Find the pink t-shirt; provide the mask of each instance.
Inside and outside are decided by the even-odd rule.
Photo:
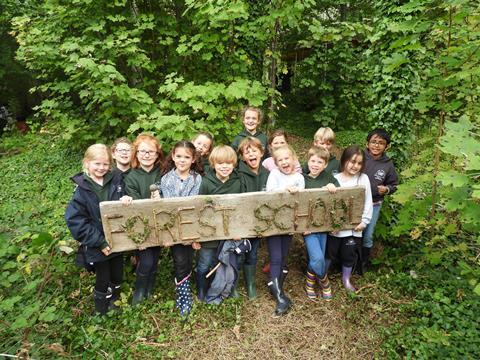
[[[268,171],[272,171],[274,169],[278,169],[273,158],[274,157],[269,157],[262,162],[262,166],[268,170]],[[298,173],[302,173],[302,169],[300,164],[298,160],[297,160],[295,164],[295,171]]]

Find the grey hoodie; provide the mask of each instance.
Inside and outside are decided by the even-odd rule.
[[[366,148],[365,153],[365,167],[364,172],[369,178],[371,186],[372,195],[372,199],[374,203],[381,201],[383,201],[384,195],[379,195],[377,187],[379,185],[383,185],[389,188],[388,194],[392,194],[396,191],[398,183],[398,177],[392,160],[384,154],[377,160],[374,159]]]

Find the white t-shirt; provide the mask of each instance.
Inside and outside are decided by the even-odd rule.
[[[267,182],[266,187],[266,191],[275,191],[286,190],[287,188],[295,186],[299,189],[304,189],[305,187],[304,177],[299,173],[295,172],[291,174],[286,175],[277,169],[273,169],[270,173]]]
[[[369,178],[366,174],[362,173],[349,178],[344,177],[343,173],[339,173],[333,176],[339,181],[340,187],[346,187],[361,186],[365,188],[365,199],[361,222],[365,225],[369,224],[371,220],[373,211],[373,207],[372,196]],[[355,231],[351,230],[342,230],[337,233],[331,235],[338,237],[347,237],[349,236],[362,237],[362,231]]]

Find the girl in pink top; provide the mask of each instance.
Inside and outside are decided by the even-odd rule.
[[[285,131],[281,129],[277,129],[269,136],[268,143],[270,155],[275,150],[283,146],[288,145],[287,139],[287,135]],[[272,171],[274,169],[278,169],[278,168],[274,161],[273,157],[269,157],[262,162],[262,166],[266,168],[268,171]],[[295,160],[295,172],[302,173],[301,166],[298,160]]]

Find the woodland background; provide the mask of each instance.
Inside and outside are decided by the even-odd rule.
[[[480,358],[480,137],[480,6],[478,1],[454,0],[353,1],[273,0],[267,1],[229,0],[202,1],[46,0],[0,0],[0,102],[11,112],[0,146],[0,353],[35,358],[226,358],[291,357],[466,358]],[[218,308],[197,304],[189,321],[183,324],[174,311],[172,266],[167,250],[162,256],[162,274],[156,299],[137,309],[128,306],[132,274],[123,287],[123,314],[92,319],[92,276],[78,270],[73,263],[75,244],[64,224],[63,212],[74,188],[68,178],[79,170],[83,150],[93,142],[110,142],[117,136],[154,132],[165,148],[200,131],[210,131],[218,143],[227,143],[242,129],[237,113],[247,103],[265,109],[264,131],[282,127],[294,134],[293,144],[303,155],[317,127],[330,126],[337,132],[339,148],[354,143],[364,144],[367,131],[381,125],[392,134],[393,144],[389,152],[401,174],[401,186],[383,207],[377,234],[375,270],[356,280],[362,291],[348,297],[334,280],[335,300],[329,304],[313,304],[305,300],[301,267],[295,269],[288,285],[296,308],[282,319],[271,319],[272,303],[265,290],[257,302],[231,299]],[[290,261],[294,264],[304,263],[302,241],[298,238]],[[24,135],[15,130],[15,120],[27,119],[31,132]]]

